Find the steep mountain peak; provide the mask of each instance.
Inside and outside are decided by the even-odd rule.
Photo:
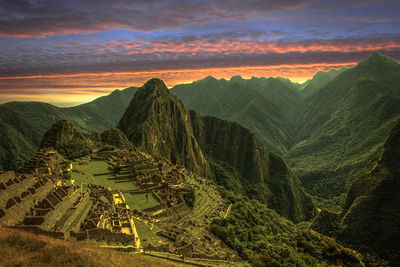
[[[145,93],[149,95],[152,94],[154,94],[158,96],[168,94],[169,92],[169,90],[165,84],[161,79],[157,78],[153,78],[149,80],[140,88],[139,89],[141,93]]]
[[[55,149],[58,149],[60,145],[75,138],[82,139],[84,139],[83,135],[76,129],[72,123],[67,120],[63,119],[62,119],[53,124],[45,134],[43,138],[41,143],[40,148],[46,148],[51,147]]]
[[[169,159],[175,164],[180,164],[185,166],[194,172],[204,176],[209,168],[198,145],[194,137],[193,130],[190,121],[189,111],[176,96],[169,92],[163,81],[159,79],[151,79],[139,88],[121,119],[118,126],[119,129],[126,134],[127,138],[137,147],[141,150],[149,153],[163,156]]]

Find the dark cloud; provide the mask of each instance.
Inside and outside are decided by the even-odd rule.
[[[58,34],[94,32],[120,28],[132,29],[140,31],[151,31],[185,26],[223,20],[245,20],[253,15],[286,8],[297,8],[315,1],[296,1],[292,0],[274,1],[249,0],[251,1],[225,0],[213,1],[179,0],[133,1],[115,0],[111,1],[105,0],[86,0],[82,1],[74,0],[65,1],[57,0],[2,0],[0,4],[0,35],[4,36],[21,37],[27,36],[36,37]]]

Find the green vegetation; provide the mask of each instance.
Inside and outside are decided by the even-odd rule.
[[[193,208],[195,201],[195,194],[194,190],[190,190],[189,192],[186,192],[182,194],[182,196],[185,201],[189,206]]]
[[[246,80],[237,75],[230,80],[222,79],[218,80],[210,77],[189,84],[177,85],[171,91],[179,97],[185,105],[205,115],[210,115],[237,122],[251,130],[265,144],[268,149],[283,156],[291,168],[300,179],[307,192],[315,196],[318,206],[338,212],[344,196],[352,181],[372,167],[381,151],[386,133],[400,116],[400,65],[394,60],[377,53],[372,53],[368,59],[361,61],[355,68],[319,72],[310,80],[302,85],[303,89],[299,91],[296,85],[278,78],[254,78]]]
[[[73,166],[74,171],[71,172],[72,179],[74,179],[76,184],[80,184],[82,183],[85,185],[92,183],[92,184],[96,184],[113,189],[120,190],[124,189],[128,190],[136,188],[134,184],[130,181],[120,180],[116,180],[114,175],[111,170],[108,169],[108,163],[103,161],[91,161],[87,163],[89,164],[84,164],[74,163]]]
[[[60,147],[58,151],[62,156],[68,159],[75,159],[83,157],[89,155],[92,149],[92,147],[86,140],[80,139],[72,139],[60,145]]]
[[[142,241],[145,241],[152,244],[157,245],[161,243],[167,243],[172,242],[167,239],[163,237],[156,235],[155,233],[159,231],[161,229],[156,226],[151,226],[151,227],[143,221],[138,219],[134,218],[134,222],[136,227],[136,229]]]
[[[204,115],[215,116],[230,121],[237,122],[253,131],[267,148],[282,155],[284,153],[288,151],[295,142],[294,123],[302,113],[297,109],[301,109],[301,104],[302,98],[300,94],[293,84],[281,78],[253,78],[246,80],[239,76],[235,76],[230,80],[222,79],[218,80],[210,76],[205,79],[188,84],[177,85],[170,91],[177,96],[189,108],[197,111]]]
[[[345,204],[341,213],[337,214],[326,211],[322,211],[316,218],[311,226],[314,229],[322,233],[332,236],[348,246],[356,248],[365,254],[371,254],[367,257],[368,263],[372,264],[376,259],[375,255],[389,261],[393,265],[397,264],[400,260],[400,245],[397,238],[400,234],[400,209],[398,204],[400,201],[400,182],[399,184],[400,170],[399,162],[400,158],[400,119],[391,131],[385,142],[383,153],[378,162],[372,170],[366,173],[353,182],[347,194]]]
[[[220,219],[214,220],[211,226],[212,232],[232,248],[236,250],[242,258],[249,259],[254,266],[327,266],[331,265],[352,266],[362,266],[360,263],[360,256],[353,251],[345,248],[335,242],[335,240],[309,230],[301,230],[291,222],[278,215],[275,211],[271,210],[256,200],[250,200],[246,198],[222,189],[225,198],[230,200],[233,204],[232,213],[227,219]]]

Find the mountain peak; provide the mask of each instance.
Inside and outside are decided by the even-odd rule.
[[[168,89],[162,80],[153,78],[144,84],[136,93],[120,121],[118,127],[137,148],[148,153],[163,156],[169,159],[175,164],[183,165],[194,172],[201,175],[206,175],[208,166],[194,136],[193,129],[190,122],[190,116],[189,111],[176,96],[170,93]]]
[[[149,80],[140,88],[139,87],[139,91],[146,92],[149,94],[156,93],[156,92],[161,93],[168,93],[168,89],[169,90],[165,84],[161,79],[157,78],[153,78]]]
[[[75,138],[82,139],[84,139],[83,135],[78,131],[70,121],[63,119],[62,119],[53,124],[48,130],[45,134],[43,138],[41,143],[40,148],[46,148],[51,147],[55,149],[59,148],[61,144]]]
[[[376,51],[373,51],[369,56],[369,57],[361,61],[357,66],[358,67],[363,67],[367,66],[368,67],[372,66],[375,68],[380,67],[390,67],[397,66],[399,65],[397,61],[380,53]]]

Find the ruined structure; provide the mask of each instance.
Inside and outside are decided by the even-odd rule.
[[[76,232],[71,232],[71,236],[76,236],[77,240],[89,239],[93,239],[97,241],[104,241],[108,243],[112,242],[117,244],[128,245],[133,245],[138,249],[140,246],[140,241],[136,231],[135,225],[131,216],[129,206],[127,205],[123,196],[120,192],[110,190],[101,186],[94,185],[90,185],[89,193],[91,204],[89,211],[81,224],[80,231]]]
[[[80,240],[86,238],[122,244],[132,243],[132,245],[140,244],[132,219],[129,214],[129,208],[120,192],[112,192],[108,189],[91,184],[88,191],[84,191],[70,180],[67,174],[72,168],[71,164],[64,161],[62,157],[55,151],[50,149],[44,149],[37,153],[21,167],[19,173],[9,172],[0,172],[0,225],[16,227],[56,237],[65,239],[71,236]]]

